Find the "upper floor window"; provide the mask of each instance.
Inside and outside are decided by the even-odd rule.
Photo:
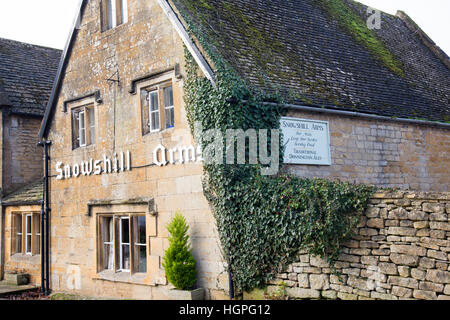
[[[28,255],[40,254],[40,213],[17,213],[12,215],[12,253],[20,253]]]
[[[72,116],[72,145],[74,149],[91,145],[95,143],[95,120],[94,105],[89,105],[76,108],[73,108],[71,112]]]
[[[127,0],[102,0],[101,14],[102,26],[102,32],[116,27],[117,26],[128,22],[128,5]]]
[[[143,134],[151,133],[160,131],[163,129],[173,128],[175,124],[173,89],[171,82],[152,86],[142,89],[141,90],[142,118],[143,130]]]

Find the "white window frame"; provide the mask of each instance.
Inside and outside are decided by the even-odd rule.
[[[147,220],[145,212],[146,207],[140,206],[138,210],[142,212],[130,212],[126,209],[114,213],[109,210],[95,209],[94,213],[96,216],[96,239],[96,265],[97,273],[107,275],[118,274],[122,273],[131,275],[136,274],[143,275],[148,273],[148,256],[147,243],[139,243],[140,239],[136,238],[138,234],[136,230],[139,224],[137,220],[143,218],[145,222],[142,226],[145,228],[142,233],[143,239],[147,239]],[[145,272],[139,270],[139,264],[141,261],[136,256],[136,248],[142,248],[146,247],[145,266]],[[105,253],[104,251],[106,246],[113,249],[112,260],[112,269],[108,268],[108,261],[105,261]],[[112,232],[112,237],[105,238],[105,231],[104,226],[107,222],[104,218],[111,218],[112,227],[110,231]],[[126,270],[123,265],[124,249],[126,245],[129,250],[129,266]],[[128,232],[129,237],[127,242],[123,241],[124,232]],[[126,230],[123,220],[128,220],[128,229]]]
[[[72,135],[76,132],[79,136],[75,139],[78,143],[76,147],[72,145],[73,150],[75,150],[93,145],[96,143],[97,135],[96,128],[97,124],[96,119],[96,106],[94,102],[88,101],[84,101],[70,108],[70,111],[72,119]]]
[[[162,88],[164,100],[164,111],[165,111],[164,115],[165,121],[165,125],[166,129],[170,129],[175,127],[175,120],[171,127],[167,127],[167,110],[173,110],[174,113],[174,104],[173,91],[173,87],[174,86],[170,85],[169,86]],[[172,105],[166,106],[166,101],[165,90],[169,88],[172,88]]]
[[[159,94],[159,90],[158,88],[148,92],[147,98],[149,103],[148,105],[149,107],[149,121],[150,133],[153,133],[161,131],[161,116],[160,107]],[[151,95],[153,94],[156,93],[156,95],[158,103],[156,110],[152,110],[152,102]],[[158,128],[153,128],[152,119],[153,114],[157,114],[158,118]]]
[[[95,118],[96,120],[95,113],[95,108],[93,107],[89,108],[84,109],[86,110],[89,115],[89,123],[86,125],[89,126],[89,139],[90,145],[95,144],[96,137],[95,124]],[[86,118],[85,120],[85,126],[86,124]],[[87,133],[86,136],[87,138]]]
[[[33,236],[32,223],[33,215],[31,214],[27,214],[22,216],[25,217],[25,254],[28,255],[32,255],[32,246]],[[28,237],[30,237],[30,243],[31,247],[29,249],[28,246]],[[28,227],[30,227],[30,232],[28,232]],[[28,219],[30,220],[28,226]]]
[[[110,17],[111,18],[110,25],[110,29],[117,27],[117,14],[116,1],[114,0],[108,0],[108,9],[111,8],[111,11],[107,13],[111,15],[111,16],[108,17],[108,21]]]
[[[105,250],[105,245],[112,246],[109,248],[112,248],[112,265],[111,269],[109,268],[109,262],[107,262],[108,266],[108,268],[105,268],[105,270],[112,270],[113,271],[115,267],[114,247],[114,222],[114,217],[112,216],[110,217],[105,217],[102,219],[109,218],[110,218],[110,222],[108,224],[109,232],[108,236],[111,238],[109,242],[107,241],[103,241],[103,246],[102,250]],[[103,221],[102,222],[102,228],[104,227],[103,225],[107,223]],[[112,237],[110,237],[110,235],[112,232]],[[105,261],[102,262],[105,263]]]
[[[104,30],[104,31],[113,29],[123,24],[128,23],[128,4],[127,0],[120,0],[120,4],[121,8],[117,8],[117,4],[118,4],[116,0],[103,0],[107,2],[106,5],[107,14],[106,21],[107,25],[105,26],[106,30]],[[117,16],[120,12],[120,21],[118,21]]]
[[[78,140],[79,138],[79,143],[80,147],[85,147],[87,146],[86,123],[86,116],[85,118],[86,112],[86,108],[83,109],[83,110],[78,113],[78,125],[79,135]],[[83,122],[83,127],[82,125]]]
[[[130,272],[130,269],[127,269],[123,268],[123,246],[128,246],[128,248],[130,264],[131,266],[131,238],[130,229],[131,221],[129,216],[121,216],[123,217],[118,217],[119,221],[119,266],[118,271],[121,272]],[[128,220],[128,228],[127,233],[128,231],[129,242],[127,243],[122,242],[123,227],[122,220]]]
[[[134,234],[135,232],[135,230],[133,230],[133,242],[135,247],[145,247],[146,249],[146,256],[147,254],[147,243],[142,243],[135,241],[136,239],[137,241],[139,237],[137,236],[140,234]],[[135,216],[136,230],[137,228],[136,232],[139,233],[139,219],[140,217],[144,218],[144,224],[146,224],[146,220],[145,216]],[[137,270],[136,266],[134,266],[134,269]],[[146,234],[144,237],[145,240],[146,236]]]
[[[128,5],[127,0],[122,0],[122,24],[124,24],[128,22]]]

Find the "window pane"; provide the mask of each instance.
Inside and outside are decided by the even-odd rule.
[[[129,219],[127,218],[122,218],[121,221],[121,242],[124,243],[129,243]]]
[[[174,105],[173,98],[173,90],[172,85],[168,87],[164,88],[164,95],[165,115],[165,120],[166,128],[170,128],[174,127],[174,110],[173,103]]]
[[[26,237],[26,253],[32,253],[32,246],[31,242],[32,240],[32,236],[31,234],[27,234]]]
[[[83,111],[79,113],[79,133],[80,145],[82,146],[86,145],[86,136],[85,117],[85,112]]]
[[[22,231],[22,216],[20,215],[15,215],[15,221],[16,233],[20,233],[21,235]]]
[[[138,216],[140,217],[136,217],[135,228],[136,228],[135,243],[142,244],[146,245],[146,220],[145,216]]]
[[[113,234],[114,231],[113,226],[113,221],[114,221],[112,217],[103,217],[101,221],[102,235],[103,248],[102,257],[102,266],[104,270],[114,270],[114,257]]]
[[[17,239],[16,244],[16,253],[21,253],[22,251],[22,236],[20,235],[21,236],[17,236],[16,241]]]
[[[108,29],[114,28],[117,25],[116,20],[116,0],[107,0],[108,21]]]
[[[158,95],[158,91],[154,91],[149,93],[149,98],[150,118],[150,127],[151,131],[156,131],[160,129],[159,114],[159,106]]]
[[[27,234],[31,234],[32,230],[31,232],[32,229],[31,228],[31,220],[32,216],[31,215],[27,215],[26,218],[26,232]]]
[[[72,139],[73,149],[75,149],[80,147],[79,134],[79,114],[80,110],[78,109],[73,109],[72,112]]]
[[[149,94],[150,96],[150,111],[159,111],[159,108],[158,95],[157,91],[154,91]]]
[[[34,223],[34,233],[37,235],[41,234],[40,233],[41,227],[41,223],[40,218],[41,218],[40,214],[35,214],[33,215]]]
[[[159,130],[159,112],[153,112],[151,115],[151,129],[152,131],[157,130]]]
[[[137,259],[134,263],[135,267],[135,271],[139,273],[145,273],[147,270],[147,261],[146,259],[147,255],[146,250],[146,246],[135,245],[135,250],[134,259]]]
[[[85,113],[84,111],[79,113],[80,129],[85,129]]]
[[[40,231],[41,227],[40,222],[40,214],[35,214],[33,215],[34,223],[34,231],[33,229],[34,234],[33,234],[35,246],[34,244],[34,254],[40,254],[40,242],[41,238]]]
[[[21,253],[22,251],[22,215],[15,215],[13,216],[14,222],[15,242],[14,247],[15,253]]]
[[[173,106],[174,105],[173,100],[173,89],[171,85],[170,87],[168,87],[164,88],[164,101],[165,107]]]
[[[103,232],[102,237],[102,242],[112,242],[113,240],[113,218],[111,217],[106,217],[102,218],[102,230]]]
[[[129,251],[130,246],[128,245],[122,245],[122,252],[121,269],[124,270],[130,270],[130,249]]]
[[[40,248],[41,242],[40,235],[36,235],[35,238],[35,254],[40,254]]]
[[[165,112],[166,128],[173,128],[174,126],[174,108],[172,107],[173,108],[166,109]]]
[[[37,237],[36,235],[36,239],[35,243],[36,247],[36,251],[35,254],[40,254],[40,250],[41,242],[40,235],[38,235]]]
[[[128,21],[128,9],[127,0],[122,0],[122,23],[127,23]]]
[[[31,227],[32,221],[32,215],[26,215],[25,218],[25,229],[26,233],[25,238],[26,244],[25,249],[25,253],[30,254],[28,253],[32,253],[32,225]]]
[[[90,144],[94,144],[95,142],[95,117],[94,108],[90,108],[88,109],[89,115],[89,128],[90,140]]]
[[[111,244],[104,244],[103,249],[103,269],[106,270],[113,270],[114,268],[114,259],[113,245]]]

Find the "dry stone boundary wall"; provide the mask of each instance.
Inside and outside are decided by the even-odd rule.
[[[289,296],[301,299],[316,299],[320,298],[354,300],[372,299],[391,300],[408,299],[437,300],[450,300],[450,193],[400,192],[377,192],[371,199],[369,208],[362,217],[355,236],[344,244],[343,252],[336,265],[341,274],[340,278],[333,273],[326,261],[302,253],[297,262],[289,266],[287,272],[279,274],[275,280],[270,283],[268,290],[274,292],[282,280],[287,286],[286,291]]]

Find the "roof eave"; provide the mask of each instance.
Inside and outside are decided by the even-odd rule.
[[[41,205],[41,200],[37,200],[35,201],[23,201],[7,202],[3,202],[0,204],[4,207],[13,207],[26,206],[30,206]]]

